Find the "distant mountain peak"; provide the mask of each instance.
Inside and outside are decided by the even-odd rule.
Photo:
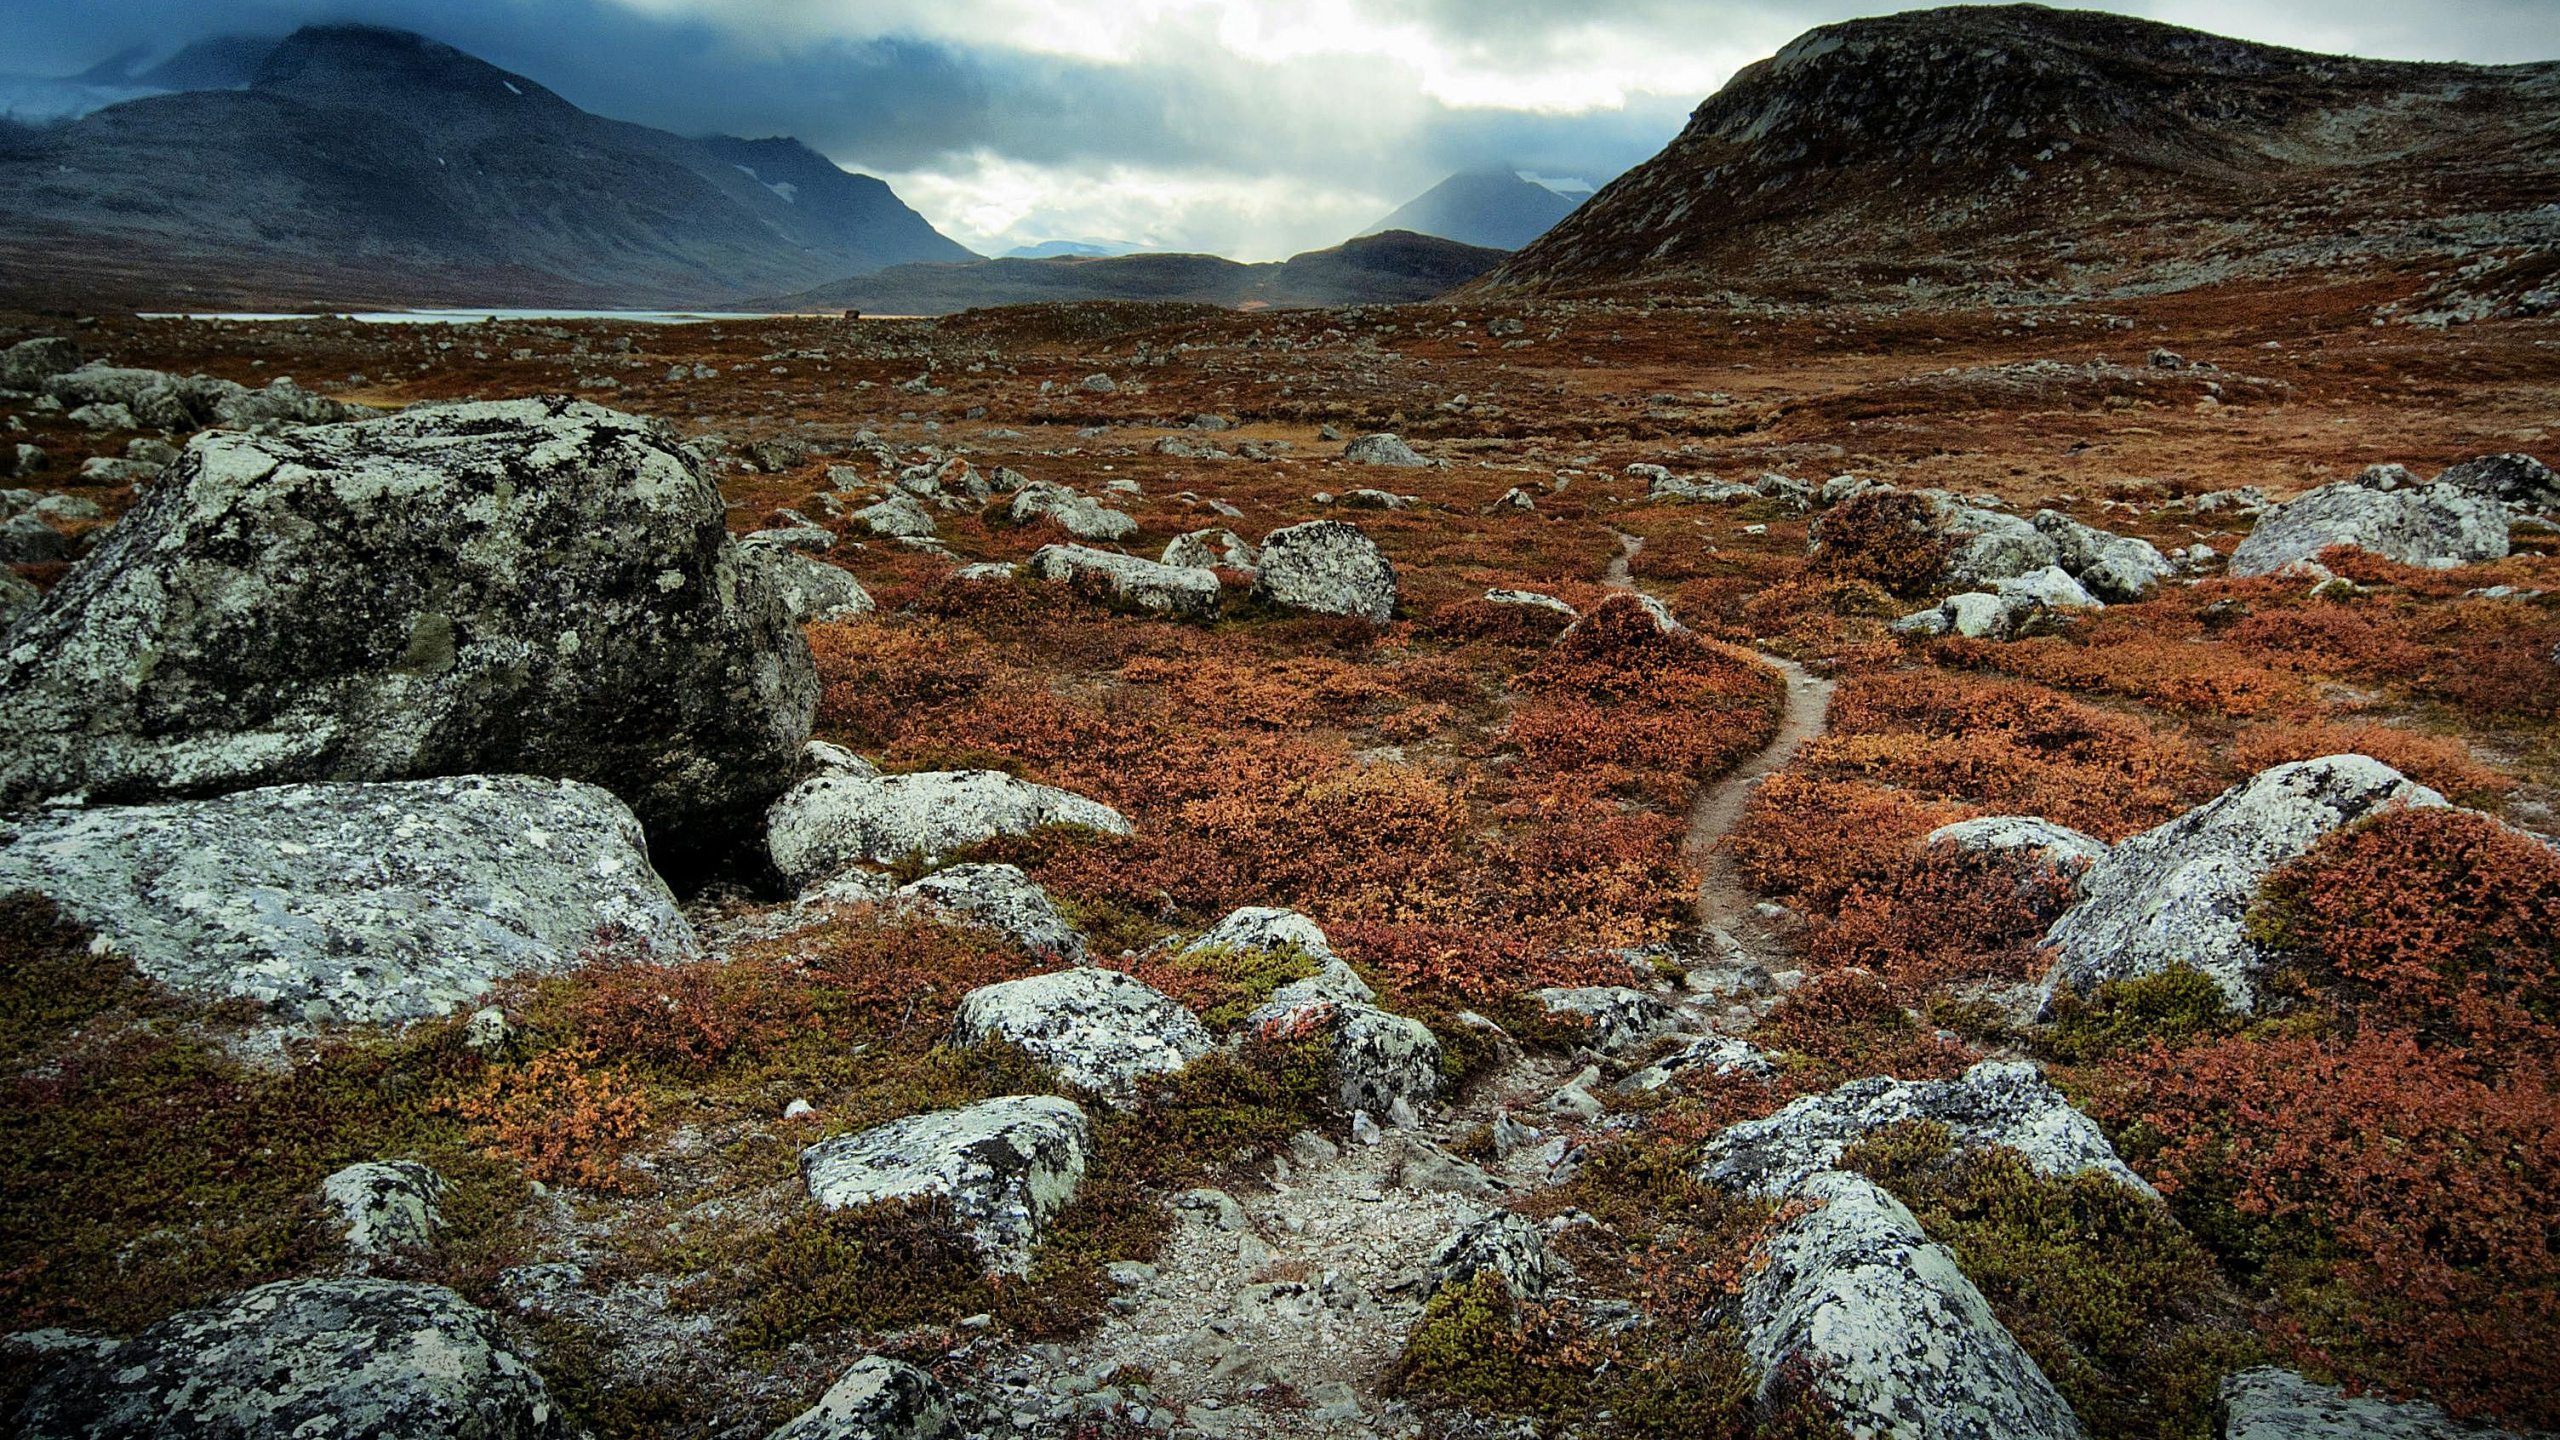
[[[1574,209],[1575,202],[1507,167],[1463,171],[1453,174],[1362,233],[1371,236],[1397,230],[1439,237],[1478,247],[1511,250],[1529,243]]]

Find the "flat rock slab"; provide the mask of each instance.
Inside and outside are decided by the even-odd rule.
[[[2338,1387],[2312,1383],[2295,1371],[2263,1365],[2225,1377],[2219,1396],[2225,1417],[2224,1440],[2549,1440],[2548,1432],[2509,1432],[2455,1420],[2436,1405],[2420,1401],[2396,1403],[2372,1396],[2348,1396]]]
[[[2273,958],[2246,933],[2246,916],[2267,873],[2305,853],[2327,832],[2395,806],[2444,806],[2445,798],[2370,757],[2346,753],[2272,767],[2172,821],[2120,843],[2082,879],[2086,901],[2060,916],[2044,939],[2055,958],[2042,986],[2040,1006],[2049,1012],[2053,996],[2066,986],[2085,995],[2107,981],[2157,973],[2184,962],[2215,979],[2237,1011],[2252,1009],[2257,979]]]
[[[2465,493],[2457,485],[2441,484],[2419,489],[2385,491],[2351,483],[2323,486],[2267,511],[2229,557],[2229,573],[2237,578],[2268,574],[2296,561],[2312,560],[2326,547],[2345,545],[2410,566],[2444,569],[2502,558],[2509,553],[2510,529],[2507,514],[2497,502]]]
[[[506,1345],[493,1318],[441,1286],[367,1279],[289,1281],[263,1286],[159,1323],[102,1354],[69,1363],[38,1380],[16,1420],[28,1440],[130,1440],[177,1435],[206,1440],[262,1440],[282,1436],[448,1437],[453,1440],[563,1440],[572,1433],[540,1376]]]
[[[2018,1151],[2039,1174],[2058,1177],[2093,1169],[2148,1196],[2152,1187],[2124,1165],[2095,1123],[2076,1110],[2028,1061],[1984,1061],[1956,1080],[1904,1081],[1878,1076],[1852,1081],[1827,1094],[1800,1098],[1767,1118],[1730,1125],[1703,1147],[1697,1167],[1699,1178],[1728,1188],[1770,1196],[1791,1195],[1808,1176],[1834,1168],[1843,1149],[1899,1122],[1924,1121],[1945,1125],[1962,1147],[2002,1146]]]
[[[205,801],[37,813],[0,826],[0,890],[38,891],[131,958],[143,974],[199,999],[250,998],[281,1019],[313,1024],[394,1023],[450,1013],[505,976],[571,970],[605,930],[616,930],[663,958],[691,958],[697,939],[650,863],[637,820],[617,798],[591,785],[515,775],[383,783],[267,787]]]
[[[1052,1068],[1063,1081],[1120,1100],[1134,1097],[1139,1080],[1146,1075],[1176,1071],[1215,1047],[1212,1037],[1196,1016],[1177,1002],[1128,974],[1100,968],[1077,968],[974,989],[961,1001],[954,1023],[954,1041],[965,1046],[994,1040],[1013,1043]]]
[[[1009,1096],[954,1110],[911,1116],[873,1129],[827,1139],[802,1151],[801,1172],[812,1198],[828,1210],[910,1199],[946,1199],[994,1270],[1016,1274],[1028,1268],[1031,1249],[1047,1223],[1073,1199],[1093,1152],[1093,1130],[1083,1109],[1056,1096]]]
[[[777,870],[799,887],[855,862],[889,863],[914,853],[933,858],[1000,835],[1019,835],[1052,823],[1078,825],[1112,834],[1131,834],[1129,823],[1112,808],[1069,792],[1021,780],[999,771],[974,770],[885,775],[827,774],[807,779],[776,801],[768,812],[768,846]]]
[[[1796,1193],[1813,1208],[1780,1228],[1762,1247],[1766,1264],[1745,1281],[1738,1308],[1746,1351],[1763,1377],[1762,1397],[1772,1399],[1800,1373],[1851,1434],[1953,1440],[2082,1440],[2080,1421],[1942,1246],[1930,1243],[1904,1205],[1864,1177],[1827,1170],[1810,1178]]]
[[[661,842],[708,843],[743,832],[784,785],[814,716],[818,688],[811,655],[773,582],[730,541],[718,486],[650,421],[583,402],[549,399],[416,407],[390,418],[268,435],[208,433],[11,632],[0,660],[0,807],[83,793],[92,803],[191,798],[280,783],[505,772],[582,779],[620,794]]]

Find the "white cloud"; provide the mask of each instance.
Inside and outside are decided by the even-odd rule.
[[[1122,164],[1029,165],[982,151],[958,165],[884,175],[899,194],[959,241],[988,255],[1053,238],[1098,237],[1131,242],[1148,249],[1212,253],[1247,261],[1281,259],[1304,250],[1338,243],[1399,203],[1353,187],[1330,186],[1297,176],[1246,177]]]

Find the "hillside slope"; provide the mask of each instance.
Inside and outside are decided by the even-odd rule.
[[[2465,257],[2489,262],[2469,287],[2485,310],[2548,282],[2560,236],[2560,63],[2490,68],[2322,57],[2109,14],[2010,6],[1921,11],[1818,28],[1736,75],[1658,156],[1621,177],[1482,281],[1482,289],[1564,289],[1625,284],[1705,286],[1810,298],[1860,289],[1998,300],[2159,291],[2314,267]]]
[[[533,82],[413,33],[336,25],[300,30],[266,56],[249,88],[171,93],[112,106],[57,129],[12,132],[0,145],[0,189],[13,197],[0,220],[0,252],[13,294],[69,293],[193,307],[293,299],[643,305],[712,303],[909,261],[972,259],[872,178],[847,174],[794,140],[691,139],[590,114]]]

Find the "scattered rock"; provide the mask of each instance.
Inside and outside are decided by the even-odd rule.
[[[746,552],[764,571],[780,594],[785,610],[794,624],[833,623],[873,612],[877,605],[866,589],[846,570],[791,550],[751,547]]]
[[[1259,552],[1233,530],[1207,529],[1187,533],[1168,543],[1161,559],[1162,565],[1184,568],[1222,568],[1250,573],[1259,566]]]
[[[2297,560],[2311,560],[2327,547],[2344,545],[2411,566],[2441,570],[2505,557],[2509,552],[2508,516],[2498,503],[2478,498],[2453,485],[2385,491],[2354,484],[2323,486],[2266,512],[2230,556],[2229,573],[2241,577],[2269,574]]]
[[[2452,486],[2466,495],[2520,508],[2538,514],[2560,511],[2560,475],[2531,455],[2508,453],[2480,457],[2449,468],[2437,477],[2435,484]]]
[[[1101,506],[1098,502],[1067,487],[1049,482],[1035,482],[1017,491],[1007,508],[1007,516],[1014,525],[1027,525],[1043,518],[1053,520],[1077,540],[1116,542],[1134,534],[1139,527],[1133,516]]]
[[[1984,586],[2056,565],[2061,553],[2055,542],[2026,520],[1969,505],[1941,491],[1926,490],[1915,492],[1931,502],[1929,528],[1950,546],[1944,574],[1951,583],[1968,586]]]
[[[0,524],[0,565],[8,565],[65,561],[74,558],[75,548],[72,539],[31,512],[15,516]]]
[[[1266,953],[1294,949],[1318,961],[1322,967],[1316,975],[1283,984],[1269,998],[1269,1003],[1286,1006],[1319,1001],[1367,1005],[1376,998],[1374,992],[1330,947],[1328,937],[1313,922],[1294,910],[1268,907],[1243,907],[1231,912],[1201,937],[1183,948],[1182,954],[1193,955],[1222,950]]]
[[[34,390],[51,378],[77,368],[81,363],[80,351],[74,342],[60,337],[39,337],[18,342],[0,353],[0,385],[11,389]]]
[[[840,1209],[888,1201],[929,1197],[948,1200],[994,1270],[1016,1274],[1028,1268],[1031,1249],[1046,1224],[1073,1199],[1093,1150],[1093,1130],[1083,1109],[1055,1095],[1019,1095],[988,1100],[961,1109],[910,1116],[872,1129],[825,1140],[802,1151],[800,1171],[811,1195],[823,1208]]]
[[[1887,1127],[1911,1120],[1946,1125],[1961,1148],[2001,1146],[2018,1151],[2038,1174],[2059,1177],[2094,1169],[2147,1196],[2152,1188],[2121,1162],[2100,1129],[2053,1088],[2031,1061],[1983,1061],[1957,1079],[1907,1082],[1880,1076],[1851,1081],[1824,1095],[1801,1097],[1767,1118],[1732,1125],[1704,1145],[1696,1169],[1699,1178],[1733,1190],[1772,1196],[1794,1194],[1806,1177],[1835,1166],[1843,1149]]]
[[[0,806],[83,792],[95,803],[200,795],[295,780],[383,780],[471,772],[557,776],[599,784],[629,802],[664,850],[710,845],[744,829],[780,789],[816,711],[815,667],[776,587],[727,538],[718,488],[649,422],[579,401],[549,399],[416,408],[386,419],[271,435],[208,434],[17,627],[0,659]]]
[[[1512,589],[1493,588],[1486,591],[1484,599],[1489,604],[1525,607],[1550,611],[1571,620],[1580,618],[1580,613],[1572,606],[1559,598],[1541,593]]]
[[[225,1440],[304,1435],[467,1437],[471,1440],[566,1440],[570,1429],[537,1372],[507,1346],[493,1318],[441,1286],[358,1278],[288,1281],[262,1286],[160,1322],[106,1353],[64,1365],[39,1378],[16,1417],[18,1433],[32,1440],[129,1440],[176,1435]]]
[[[825,774],[806,779],[774,803],[768,814],[768,850],[778,870],[797,887],[855,862],[891,863],[914,852],[930,858],[1001,835],[1020,835],[1045,825],[1070,824],[1124,836],[1132,829],[1116,811],[1088,799],[996,771],[972,770],[891,775]]]
[[[1796,1194],[1814,1206],[1767,1239],[1760,1254],[1766,1263],[1745,1279],[1737,1308],[1746,1350],[1762,1375],[1762,1402],[1774,1409],[1791,1383],[1809,1384],[1850,1434],[1927,1436],[1932,1440],[2082,1440],[2083,1428],[2042,1371],[2015,1341],[1944,1248],[1928,1241],[1904,1205],[1870,1181],[1844,1172],[1823,1171],[1806,1179]]]
[[[1450,1236],[1435,1250],[1430,1261],[1431,1290],[1466,1282],[1486,1271],[1501,1276],[1515,1298],[1534,1300],[1544,1298],[1550,1282],[1562,1268],[1536,1222],[1509,1210],[1495,1210]]]
[[[903,1361],[876,1355],[857,1361],[812,1407],[771,1433],[767,1440],[960,1440],[963,1432],[953,1420],[948,1392],[929,1373]]]
[[[31,890],[48,896],[154,979],[203,999],[248,998],[289,1022],[389,1024],[449,1013],[507,975],[560,973],[578,965],[604,927],[620,930],[661,958],[691,958],[697,940],[649,862],[637,820],[612,794],[577,782],[496,776],[402,782],[269,787],[191,803],[37,812],[0,825],[0,890]]]
[[[895,898],[949,914],[965,922],[1003,933],[1038,955],[1081,965],[1086,957],[1086,940],[1057,910],[1046,892],[1017,867],[1007,864],[973,864],[948,867],[895,890]]]
[[[2197,967],[2220,984],[2236,1010],[2252,1009],[2256,977],[2274,959],[2246,932],[2245,917],[2265,876],[2339,826],[2388,808],[2444,805],[2443,797],[2369,757],[2349,753],[2275,766],[2166,824],[2120,843],[2084,879],[2085,902],[2062,915],[2044,937],[2055,958],[2042,986],[2040,1003],[2049,1013],[2053,995],[2066,986],[2085,994],[2107,981],[2151,974],[2181,963]]]
[[[1415,452],[1399,437],[1390,433],[1377,433],[1364,436],[1349,443],[1342,452],[1342,459],[1354,464],[1412,468],[1432,467],[1435,462]]]
[[[1534,993],[1549,1015],[1576,1017],[1590,1024],[1589,1047],[1602,1055],[1619,1056],[1640,1048],[1677,1029],[1677,1018],[1669,1006],[1652,994],[1625,986],[1540,989]]]
[[[1142,1076],[1176,1071],[1215,1047],[1209,1032],[1189,1010],[1136,978],[1118,971],[1087,967],[1034,976],[972,990],[961,1003],[954,1026],[955,1043],[968,1044],[997,1040],[1013,1043],[1052,1068],[1066,1082],[1124,1102],[1134,1098]]]
[[[894,491],[881,501],[853,512],[850,518],[876,536],[918,538],[931,537],[937,532],[937,525],[931,513],[911,495],[903,491]]]
[[[430,1251],[443,1222],[439,1202],[446,1185],[432,1168],[414,1161],[360,1162],[330,1174],[323,1182],[323,1196],[347,1226],[346,1245],[350,1256],[359,1262],[390,1258],[405,1252]]]
[[[2052,510],[2039,510],[2030,523],[2055,543],[2059,566],[2098,599],[2110,603],[2129,603],[2146,598],[2164,581],[2174,576],[2175,568],[2151,542],[2090,527]]]
[[[1696,1038],[1645,1068],[1629,1075],[1615,1087],[1622,1092],[1648,1092],[1657,1090],[1695,1069],[1721,1076],[1737,1074],[1764,1076],[1776,1073],[1777,1065],[1768,1055],[1744,1041],[1723,1035]]]
[[[1257,600],[1310,612],[1363,618],[1382,626],[1390,622],[1399,596],[1394,569],[1374,542],[1348,522],[1313,521],[1275,531],[1265,537],[1252,593]]]
[[[1216,574],[1207,568],[1175,566],[1081,546],[1052,544],[1039,548],[1025,566],[1034,577],[1054,581],[1073,581],[1090,576],[1121,602],[1151,611],[1175,614],[1195,619],[1212,619],[1219,611],[1221,588]]]

